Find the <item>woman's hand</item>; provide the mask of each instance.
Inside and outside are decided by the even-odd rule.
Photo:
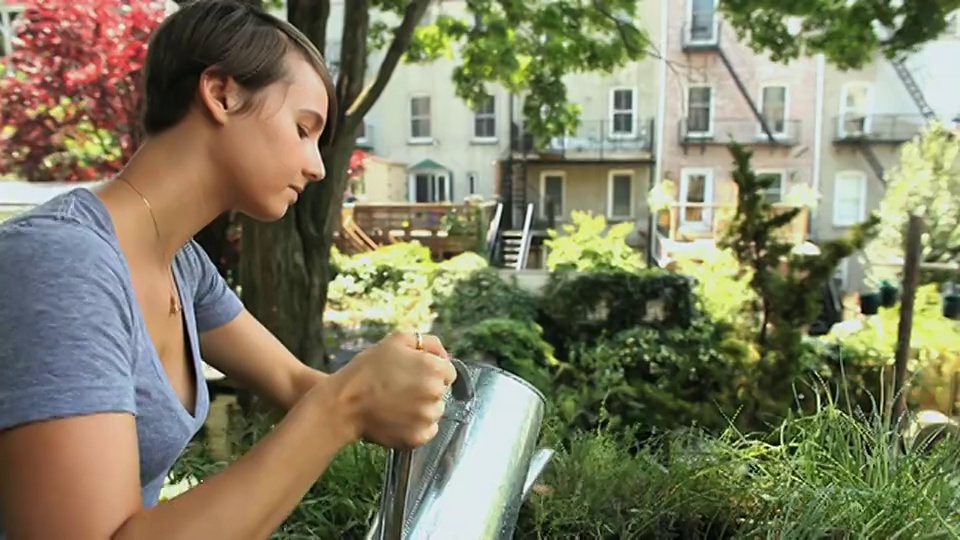
[[[337,407],[346,414],[357,438],[363,437],[390,448],[413,448],[427,443],[437,434],[439,421],[444,411],[444,397],[447,387],[456,379],[456,372],[438,338],[428,335],[422,335],[422,350],[417,350],[416,334],[405,332],[394,332],[372,347],[360,353],[325,382],[325,391],[332,391],[336,397]]]

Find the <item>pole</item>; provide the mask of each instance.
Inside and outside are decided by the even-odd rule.
[[[900,428],[904,425],[906,409],[906,383],[907,365],[909,357],[914,307],[920,269],[921,241],[924,224],[922,218],[915,215],[910,215],[908,224],[905,242],[905,254],[903,270],[903,286],[895,354],[894,378],[892,392],[894,399],[892,422]]]

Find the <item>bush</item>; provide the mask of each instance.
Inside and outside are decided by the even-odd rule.
[[[439,307],[438,322],[442,333],[453,337],[474,325],[491,318],[510,319],[529,323],[536,320],[538,312],[536,296],[518,285],[515,277],[505,278],[494,267],[473,271],[467,278],[459,281]]]
[[[632,221],[609,226],[605,217],[588,212],[574,211],[571,214],[571,224],[562,225],[562,234],[552,229],[548,231],[549,238],[544,242],[549,251],[546,261],[546,267],[551,271],[588,271],[619,270],[634,271],[644,266],[640,253],[626,243],[626,238],[636,227]]]

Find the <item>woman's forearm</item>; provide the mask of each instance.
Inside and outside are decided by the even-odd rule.
[[[285,519],[341,448],[356,439],[351,415],[331,392],[328,385],[322,385],[292,408],[283,420],[246,454],[222,471],[177,497],[134,515],[114,536],[112,540],[239,540],[266,539]]]

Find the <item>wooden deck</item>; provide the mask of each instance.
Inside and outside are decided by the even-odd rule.
[[[343,206],[341,226],[335,240],[338,249],[345,253],[355,253],[372,250],[390,243],[417,241],[430,249],[434,259],[442,260],[467,251],[483,249],[484,238],[496,203],[459,204],[447,203],[357,203]]]

